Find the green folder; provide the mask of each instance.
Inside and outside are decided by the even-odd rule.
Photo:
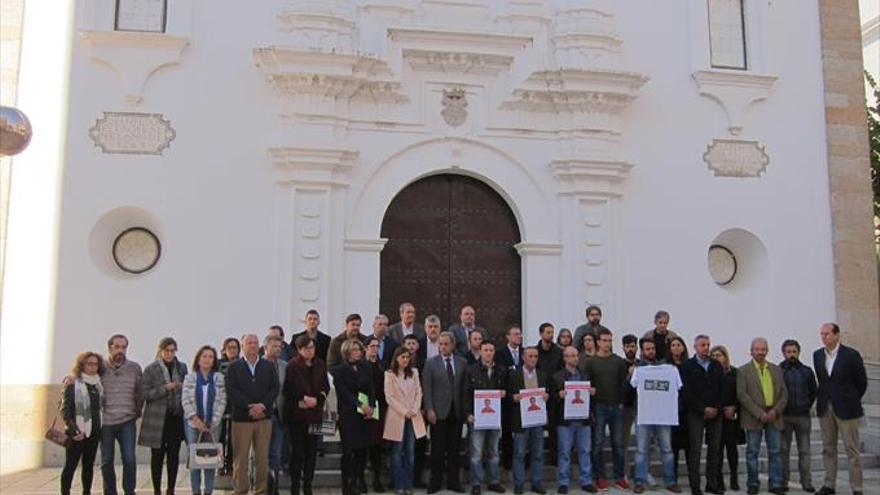
[[[361,406],[358,406],[357,411],[362,414],[365,414],[362,406],[369,404],[369,399],[367,395],[363,393],[358,393],[358,402],[362,404]],[[373,410],[372,419],[379,420],[379,412],[378,399],[373,406]]]

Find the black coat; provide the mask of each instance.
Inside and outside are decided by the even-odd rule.
[[[818,380],[817,401],[817,415],[821,416],[826,413],[830,401],[835,415],[841,419],[853,419],[862,417],[864,413],[861,400],[867,389],[867,379],[866,370],[860,353],[854,349],[840,344],[833,367],[831,375],[828,374],[825,363],[826,359],[824,348],[817,349],[813,355],[814,369]]]
[[[511,416],[513,431],[522,433],[520,404],[513,401],[513,396],[526,388],[525,383],[525,375],[523,370],[512,370],[508,376],[508,381],[507,396],[513,405],[511,408]],[[549,395],[550,389],[548,375],[536,368],[538,388],[543,388]]]
[[[684,399],[684,405],[689,412],[703,416],[705,407],[721,408],[723,372],[721,365],[716,360],[710,360],[710,364],[707,370],[702,367],[696,357],[692,357],[683,364],[680,369],[683,385],[681,394]]]
[[[497,349],[494,358],[496,365],[502,366],[510,370],[515,369],[521,369],[522,365],[522,358],[524,347],[520,346],[518,350],[518,359],[515,361],[513,355],[507,345],[503,344]]]
[[[345,361],[331,368],[330,372],[334,379],[334,386],[337,396],[338,426],[342,444],[344,449],[356,450],[370,447],[374,444],[375,438],[372,434],[369,422],[374,420],[365,418],[357,409],[361,405],[358,400],[358,396],[361,392],[368,397],[371,406],[375,406],[376,399],[373,384],[373,376],[371,368],[368,362],[363,360],[356,364],[357,369],[350,363]]]
[[[487,368],[480,362],[468,367],[465,373],[462,386],[463,390],[464,415],[465,417],[473,415],[474,407],[474,391],[479,390],[507,390],[507,385],[508,369],[498,365],[493,366],[493,372],[491,377],[489,377]]]
[[[327,359],[327,356],[331,340],[330,336],[318,330],[316,338],[316,344],[315,357],[319,358],[326,363]],[[295,346],[295,342],[298,337],[303,335],[307,335],[307,333],[304,329],[303,331],[292,335],[290,343],[290,355],[291,359],[298,355]]]
[[[549,350],[544,350],[540,340],[535,347],[537,349],[539,357],[538,359],[537,368],[545,373],[549,377],[551,377],[563,367],[563,358],[562,349],[554,343],[551,345]]]
[[[248,408],[250,404],[261,403],[265,406],[266,417],[270,416],[280,390],[280,382],[278,374],[274,365],[263,358],[259,358],[255,370],[255,374],[252,376],[248,365],[244,358],[239,358],[230,364],[227,371],[226,388],[233,421],[249,422],[254,421],[248,414]]]

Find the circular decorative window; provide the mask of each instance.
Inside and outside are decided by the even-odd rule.
[[[115,263],[123,271],[134,274],[143,273],[153,268],[159,260],[161,253],[161,245],[156,235],[148,229],[141,227],[134,227],[125,230],[117,236],[113,243],[112,252]]]
[[[708,266],[710,274],[715,283],[722,287],[732,282],[736,275],[737,271],[737,261],[733,253],[726,247],[719,245],[713,245],[709,247],[708,256]]]

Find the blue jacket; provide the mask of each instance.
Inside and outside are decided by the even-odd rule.
[[[784,416],[809,416],[811,407],[816,399],[817,386],[815,376],[812,369],[799,361],[793,362],[784,359],[779,365],[783,372],[783,378],[788,394],[788,400],[784,412]]]

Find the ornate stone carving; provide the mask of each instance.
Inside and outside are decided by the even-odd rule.
[[[769,163],[770,159],[763,146],[756,141],[733,140],[723,139],[714,139],[703,155],[703,159],[716,176],[733,177],[761,177]]]
[[[453,127],[457,127],[463,124],[466,120],[468,115],[467,110],[468,103],[466,99],[466,93],[464,89],[460,88],[454,88],[450,90],[444,89],[441,104],[442,107],[441,114],[447,124]]]
[[[353,167],[359,155],[357,151],[349,149],[302,147],[280,147],[278,148],[271,148],[267,151],[275,164],[282,172],[281,183],[297,183],[315,185],[347,185],[349,172]]]
[[[555,113],[566,112],[581,112],[618,113],[628,106],[636,97],[641,86],[648,81],[648,76],[626,71],[563,69],[551,71],[541,71],[533,73],[522,86],[513,91],[513,98],[502,103],[500,109]]]
[[[89,130],[89,135],[97,147],[101,149],[103,153],[128,154],[146,154],[159,155],[169,146],[171,141],[176,137],[176,132],[171,128],[170,123],[162,114],[152,113],[112,112],[104,112],[104,116],[96,121],[95,125]]]
[[[743,118],[746,112],[751,105],[768,97],[772,86],[777,78],[773,76],[759,75],[750,73],[712,70],[695,71],[692,76],[697,84],[700,94],[717,102],[723,108],[728,120],[728,129],[731,135],[736,136],[740,134],[743,128]]]
[[[614,56],[619,53],[622,41],[615,32],[614,15],[607,11],[584,5],[585,2],[570,2],[567,6],[564,1],[556,13],[555,31],[552,38],[557,65],[562,68],[594,68],[598,66],[614,66]]]
[[[412,49],[403,49],[404,58],[414,70],[422,72],[438,72],[450,74],[483,75],[496,75],[510,67],[514,59],[512,56],[453,51]]]

